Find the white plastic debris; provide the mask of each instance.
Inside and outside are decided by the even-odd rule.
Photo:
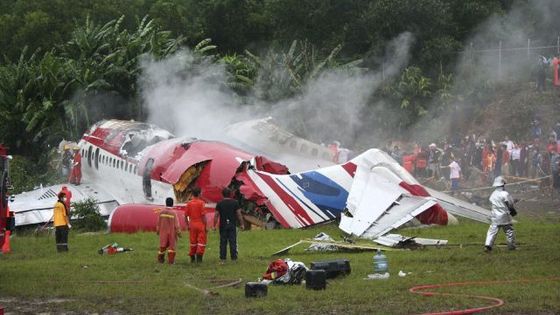
[[[401,270],[400,270],[398,274],[399,277],[404,277],[408,274],[406,273]]]
[[[391,275],[387,272],[383,274],[378,273],[370,274],[368,274],[367,278],[364,278],[364,280],[384,280],[389,278],[390,276]]]
[[[319,251],[323,252],[328,251],[335,251],[338,249],[336,245],[313,243],[305,250],[308,251]],[[322,241],[328,241],[333,242],[334,240],[327,234],[323,232],[321,232],[315,236],[313,240]]]

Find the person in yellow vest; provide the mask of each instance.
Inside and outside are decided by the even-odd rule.
[[[65,203],[66,195],[63,191],[58,194],[58,199],[54,207],[53,215],[55,230],[56,247],[58,252],[68,252],[68,236],[69,228],[71,227],[67,209]]]

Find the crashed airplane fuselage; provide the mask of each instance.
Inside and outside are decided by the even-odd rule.
[[[258,224],[277,223],[286,228],[299,228],[313,225],[341,217],[341,228],[351,234],[373,236],[372,226],[376,227],[375,232],[397,227],[415,218],[426,224],[448,224],[449,215],[433,197],[409,174],[383,152],[375,149],[369,150],[346,163],[290,175],[285,166],[221,142],[181,138],[176,138],[168,132],[153,125],[130,121],[109,120],[97,123],[83,137],[79,144],[82,157],[83,185],[69,187],[79,198],[94,197],[105,206],[102,215],[116,214],[109,205],[140,204],[164,204],[165,197],[173,197],[180,203],[186,202],[195,186],[202,188],[202,197],[212,209],[221,198],[221,190],[225,187],[231,187],[243,208],[247,221]],[[37,192],[25,193],[18,196],[12,207],[16,212],[16,225],[43,223],[50,218],[59,185]],[[136,221],[144,221],[142,212],[138,210],[137,214],[122,216],[125,225],[135,226]],[[376,224],[380,219],[384,228],[379,228]],[[126,211],[135,211],[135,207],[128,206]]]

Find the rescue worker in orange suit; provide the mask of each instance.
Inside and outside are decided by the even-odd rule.
[[[64,192],[60,192],[58,195],[58,199],[54,207],[53,214],[53,218],[55,229],[55,236],[57,251],[60,252],[68,252],[68,233],[71,226],[69,218],[67,214],[68,213],[66,208],[65,201],[66,196]]]
[[[160,239],[160,247],[157,258],[159,263],[165,263],[165,253],[168,252],[168,263],[174,265],[176,253],[176,246],[177,238],[181,236],[181,232],[178,218],[176,212],[171,209],[173,206],[173,198],[166,198],[166,207],[159,212],[158,220],[156,228],[156,232]]]
[[[82,175],[81,172],[81,155],[79,151],[79,147],[74,147],[74,151],[73,164],[72,170],[68,180],[70,184],[80,185]]]
[[[60,192],[65,194],[65,204],[67,212],[67,215],[70,216],[70,207],[71,203],[72,193],[68,188],[67,186],[62,186],[61,190]]]
[[[186,205],[185,216],[190,236],[190,250],[189,255],[192,263],[201,263],[203,255],[204,255],[207,241],[207,228],[205,212],[205,202],[200,197],[201,191],[199,187],[195,187],[192,191],[193,197]]]
[[[2,254],[6,254],[11,252],[10,238],[12,234],[15,230],[15,227],[14,212],[9,210],[9,207],[6,207],[6,224],[4,230],[5,231],[0,231],[0,233],[3,232],[3,236],[0,240],[0,247],[1,251],[0,251]]]

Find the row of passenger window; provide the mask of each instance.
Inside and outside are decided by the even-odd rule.
[[[96,150],[95,154],[91,154],[91,149],[87,152],[82,148],[82,156],[87,158],[90,165],[89,161],[94,160],[95,166],[96,170],[98,168],[98,164],[103,164],[113,168],[118,169],[135,174],[137,173],[137,166],[122,160],[117,159],[113,157],[102,154],[99,154],[99,149]],[[95,161],[96,157],[98,161]]]
[[[308,149],[309,149],[307,145],[303,143],[302,143],[299,151],[302,153],[307,153]],[[310,152],[311,155],[315,157],[318,156],[319,152],[320,151],[316,148],[312,148]],[[297,143],[295,140],[291,140],[289,144],[290,148],[297,150]],[[322,155],[323,160],[324,159],[330,159],[330,157],[328,154],[324,153]]]

